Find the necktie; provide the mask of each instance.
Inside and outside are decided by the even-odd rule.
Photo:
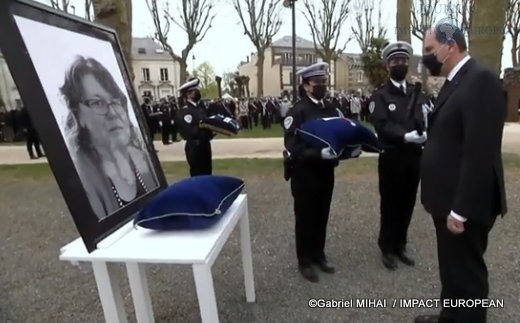
[[[403,86],[404,85],[400,85],[399,87],[400,91],[404,94],[406,94],[406,92]]]
[[[439,92],[439,94],[448,87],[448,86],[450,82],[447,78],[444,83]]]

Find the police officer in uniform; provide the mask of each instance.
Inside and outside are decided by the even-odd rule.
[[[324,100],[327,90],[327,74],[328,63],[316,63],[297,72],[303,78],[299,90],[301,99],[288,112],[283,122],[285,151],[286,180],[290,179],[291,191],[294,201],[296,250],[299,270],[303,277],[309,281],[318,282],[318,276],[313,266],[314,264],[325,273],[334,273],[335,269],[328,261],[324,252],[326,236],[326,230],[334,184],[334,170],[342,156],[338,156],[331,148],[318,149],[308,146],[301,140],[297,131],[301,125],[307,121],[320,118],[342,116],[341,112],[329,105],[325,105]]]
[[[185,104],[183,108],[178,111],[177,118],[177,122],[181,136],[186,140],[185,149],[186,156],[190,169],[190,176],[205,175],[212,175],[212,153],[210,140],[215,136],[212,131],[199,127],[199,123],[209,116],[206,109],[202,108],[199,103],[201,96],[198,79],[192,79],[181,86],[179,89],[180,94]]]
[[[419,182],[419,171],[422,146],[427,138],[426,131],[421,134],[415,129],[415,122],[409,118],[409,107],[414,89],[414,84],[406,82],[409,60],[413,50],[409,43],[402,41],[398,41],[388,45],[383,49],[382,57],[386,64],[389,75],[389,80],[372,94],[369,108],[372,113],[372,121],[384,150],[379,156],[378,170],[379,176],[380,208],[380,228],[378,244],[381,251],[383,264],[390,270],[396,270],[398,260],[409,266],[414,266],[414,260],[406,253],[407,233],[416,200],[417,189]],[[421,105],[425,104],[426,97],[421,92],[416,103]]]

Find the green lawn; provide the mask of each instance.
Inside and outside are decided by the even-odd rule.
[[[240,177],[253,176],[269,177],[270,176],[283,176],[283,168],[281,159],[228,159],[224,160],[214,160],[213,163],[214,174],[228,175]],[[12,178],[16,179],[31,178],[50,178],[52,174],[49,167],[45,162],[41,164],[7,165],[0,165],[0,178]],[[357,158],[359,159],[349,160],[341,163],[336,172],[337,176],[352,176],[372,174],[377,174],[377,158]],[[163,171],[168,178],[183,178],[189,176],[188,167],[186,162],[166,162],[162,164]],[[513,154],[504,154],[503,158],[505,170],[520,170],[520,156]]]

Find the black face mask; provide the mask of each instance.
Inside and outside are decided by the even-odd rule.
[[[201,98],[201,94],[200,91],[197,91],[193,93],[192,100],[195,102],[199,102]]]
[[[397,65],[390,68],[390,77],[394,80],[398,82],[400,82],[404,80],[405,79],[408,72],[408,66],[406,65],[400,64],[402,65]]]
[[[326,96],[327,90],[327,86],[324,84],[320,84],[318,85],[314,85],[312,89],[312,96],[317,100],[321,100]]]
[[[432,53],[433,54],[424,55],[422,61],[423,65],[430,71],[431,76],[439,76],[441,73],[442,63],[438,61],[436,55]]]

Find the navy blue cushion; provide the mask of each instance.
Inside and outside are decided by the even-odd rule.
[[[134,225],[157,230],[181,230],[204,229],[210,227],[217,222],[229,208],[241,192],[244,186],[243,180],[234,177],[210,175],[204,175],[202,176],[196,176],[185,179],[173,184],[158,194],[146,204],[144,208],[137,214],[134,220]]]
[[[332,117],[330,118],[321,118],[308,121],[302,124],[298,131],[302,139],[311,146],[320,149],[330,147],[339,155],[345,148],[350,148],[361,145],[364,150],[375,151],[379,152],[381,148],[380,142],[373,131],[357,121],[341,117]]]
[[[240,127],[237,121],[229,117],[224,116],[219,114],[220,115],[215,115],[211,116],[200,122],[199,127],[209,129],[217,133],[223,134],[229,136],[233,136],[238,134]]]

